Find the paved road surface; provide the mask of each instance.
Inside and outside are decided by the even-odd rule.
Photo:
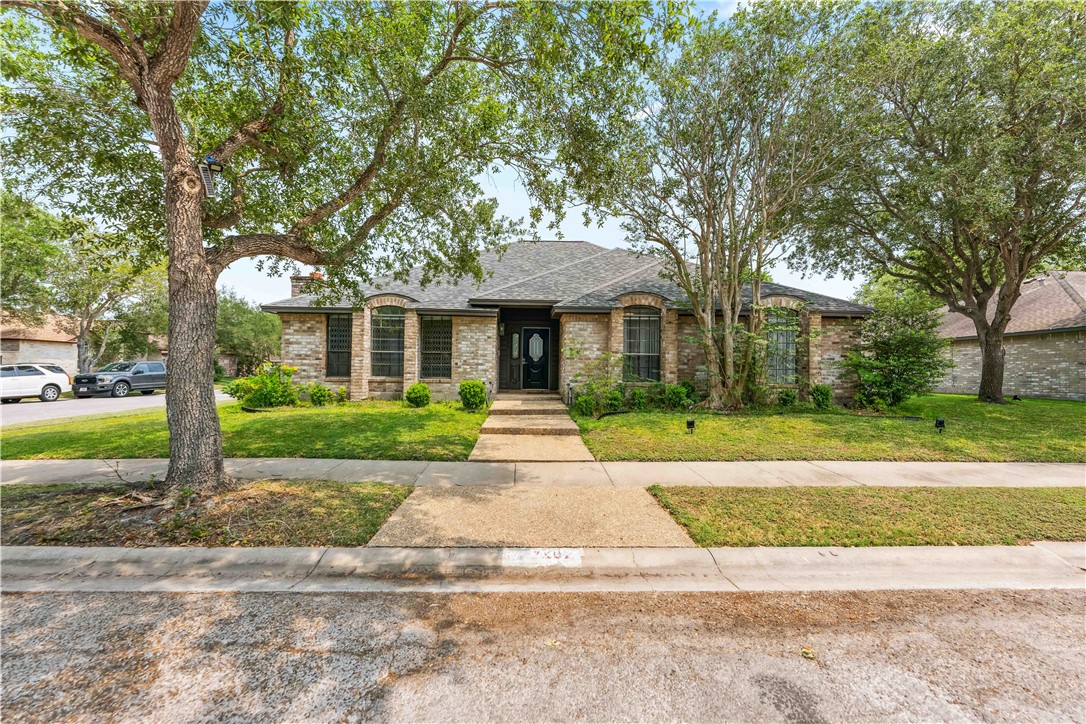
[[[20,403],[3,405],[0,409],[0,424],[13,424],[98,414],[150,409],[151,408],[164,408],[166,396],[162,391],[150,396],[139,393],[133,393],[124,398],[113,398],[106,396],[81,399],[62,399],[54,402],[44,403],[36,399],[24,399]],[[216,390],[216,399],[219,403],[232,399]]]
[[[1082,721],[1086,719],[1083,621],[1086,597],[1081,591],[788,594],[232,594],[10,593],[3,596],[2,702],[6,720],[83,721],[458,721],[645,720],[826,722],[831,721]]]

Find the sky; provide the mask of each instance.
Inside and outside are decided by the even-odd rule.
[[[271,277],[256,268],[257,259],[244,259],[236,262],[223,272],[219,281],[220,286],[232,287],[241,295],[257,303],[268,303],[288,297],[291,291],[288,277]],[[780,264],[770,272],[774,282],[840,298],[850,299],[861,282],[857,279],[852,281],[837,277],[819,275],[804,277]],[[610,219],[600,229],[594,225],[585,227],[579,210],[571,209],[561,225],[562,238],[573,240],[583,240],[608,248],[626,248],[625,236],[617,219]],[[500,213],[513,218],[528,217],[529,198],[517,184],[513,172],[504,172],[481,179],[485,194],[498,200]],[[703,13],[715,12],[725,17],[735,11],[736,0],[721,0],[717,2],[697,2],[696,9]],[[542,238],[550,238],[553,234],[541,227],[540,234]]]

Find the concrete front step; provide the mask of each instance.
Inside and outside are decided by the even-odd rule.
[[[568,416],[530,415],[498,415],[488,417],[481,427],[481,434],[529,435],[550,436],[579,436],[579,428]]]
[[[501,391],[496,394],[494,398],[495,401],[515,400],[533,400],[537,401],[548,400],[553,400],[560,401],[561,399],[557,392],[546,390],[535,391],[529,390],[522,391]]]
[[[489,415],[535,415],[568,417],[568,410],[559,400],[548,398],[543,399],[534,399],[514,400],[498,399],[490,406]]]

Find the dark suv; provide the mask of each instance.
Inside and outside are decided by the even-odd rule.
[[[166,383],[166,369],[164,363],[152,361],[128,361],[126,362],[114,362],[91,374],[79,374],[74,377],[72,384],[72,390],[76,398],[86,398],[98,394],[109,393],[114,397],[125,397],[132,391],[138,391],[146,395],[154,394],[158,390],[164,390]]]

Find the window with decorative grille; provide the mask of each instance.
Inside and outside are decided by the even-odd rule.
[[[420,377],[424,379],[442,379],[451,377],[452,333],[452,317],[420,317]]]
[[[326,377],[349,378],[351,373],[351,336],[352,314],[329,314],[327,318],[326,363]]]
[[[767,363],[767,379],[770,384],[794,384],[796,380],[797,333],[795,311],[783,308],[774,308],[768,311],[767,320],[769,328],[767,335],[768,346]]]
[[[403,377],[404,341],[404,308],[392,306],[382,306],[373,310],[371,318],[371,375],[381,377]]]
[[[651,380],[660,381],[661,322],[660,313],[656,308],[644,306],[627,307],[624,316],[625,341],[624,352],[624,380],[629,381]]]

